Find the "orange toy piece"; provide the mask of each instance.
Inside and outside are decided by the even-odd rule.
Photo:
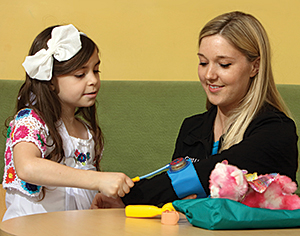
[[[161,219],[161,223],[167,225],[173,225],[177,224],[177,223],[179,220],[179,213],[176,211],[164,211],[163,213],[162,211]]]

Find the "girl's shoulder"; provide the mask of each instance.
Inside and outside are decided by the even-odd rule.
[[[24,108],[24,109],[19,110],[14,117],[14,119],[10,121],[9,127],[11,128],[16,127],[25,126],[30,129],[43,129],[47,131],[48,133],[48,129],[45,123],[41,117],[41,116],[36,113],[33,109],[28,108]]]
[[[14,121],[19,121],[32,120],[37,122],[44,126],[45,126],[45,122],[43,120],[33,109],[29,108],[25,108],[18,111],[14,118]]]
[[[26,141],[35,142],[36,140],[40,141],[37,143],[39,143],[45,139],[49,135],[49,131],[48,128],[43,120],[33,109],[25,108],[26,109],[19,110],[12,121],[10,123],[7,132],[7,143],[11,143],[12,147],[13,146],[17,143],[22,141]]]

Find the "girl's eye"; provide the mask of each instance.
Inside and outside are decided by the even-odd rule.
[[[220,66],[224,68],[227,68],[232,64],[230,63],[226,64],[220,64]]]
[[[101,71],[99,70],[94,70],[95,75],[97,73],[101,73]]]
[[[81,74],[77,74],[74,76],[78,78],[82,78],[86,75],[83,73]]]
[[[200,62],[199,65],[204,66],[205,66],[209,63],[201,62]]]

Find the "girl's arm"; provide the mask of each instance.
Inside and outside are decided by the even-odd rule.
[[[21,179],[32,184],[47,186],[69,187],[73,187],[97,190],[101,192],[106,196],[115,198],[119,196],[122,197],[131,190],[130,189],[134,184],[130,178],[122,173],[100,172],[76,169],[45,159],[41,158],[41,153],[35,144],[28,142],[20,142],[15,145],[13,149],[14,162],[17,174]]]

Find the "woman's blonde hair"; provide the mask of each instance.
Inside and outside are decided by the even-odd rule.
[[[218,34],[225,38],[230,44],[245,55],[250,62],[260,58],[259,71],[251,80],[248,91],[238,107],[231,113],[226,126],[226,131],[220,151],[227,149],[233,145],[239,143],[243,138],[245,132],[250,123],[256,116],[259,112],[264,104],[268,103],[288,115],[289,112],[282,99],[275,85],[272,71],[271,60],[271,53],[269,40],[266,31],[259,21],[254,17],[252,15],[237,11],[223,14],[213,19],[207,23],[201,31],[199,37],[199,47],[201,43],[201,40],[205,37]],[[207,110],[213,105],[207,100]]]

